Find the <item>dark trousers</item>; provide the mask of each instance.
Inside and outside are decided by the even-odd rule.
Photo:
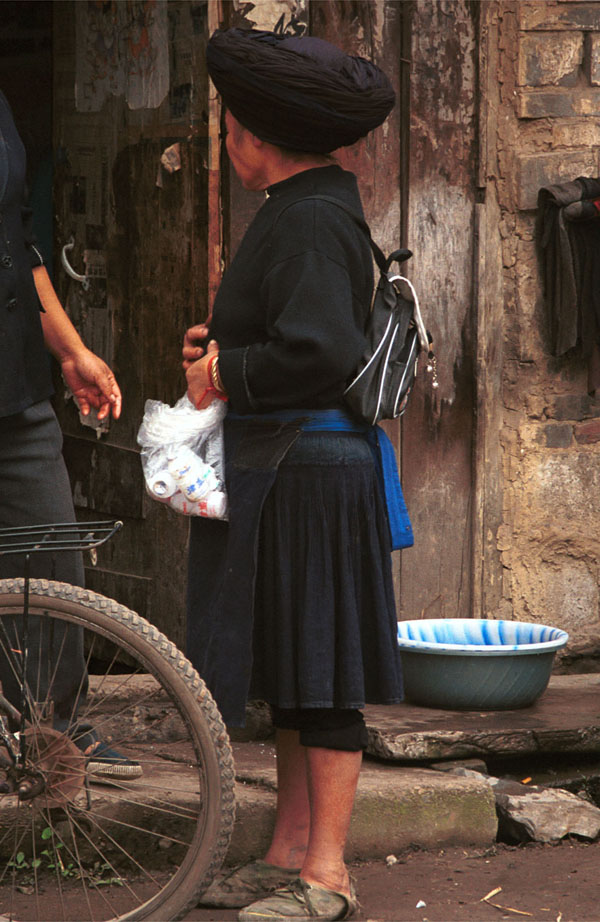
[[[0,528],[76,521],[70,486],[62,452],[62,434],[50,402],[44,400],[18,414],[0,419]],[[43,632],[39,618],[31,617],[29,621],[29,684],[35,698],[45,702],[51,682],[50,698],[54,701],[55,725],[62,730],[72,716],[75,703],[88,686],[83,649],[83,630],[71,627],[54,632],[51,638]],[[84,585],[83,561],[80,552],[32,553],[30,560],[30,577],[59,580],[80,586]],[[0,681],[5,695],[19,708],[21,696],[19,680],[2,651],[7,640],[0,636]],[[19,555],[0,555],[0,579],[24,576],[24,558]],[[15,618],[15,630],[20,631],[20,622]]]
[[[304,746],[355,752],[366,749],[368,742],[368,733],[362,712],[358,709],[316,708],[282,709],[272,706],[273,725],[278,729],[298,730],[300,744]]]

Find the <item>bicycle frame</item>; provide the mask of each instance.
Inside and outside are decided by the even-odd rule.
[[[21,653],[22,698],[20,711],[0,692],[0,712],[20,727],[18,735],[11,733],[0,718],[0,740],[8,750],[9,760],[0,752],[0,767],[15,768],[26,763],[26,744],[24,732],[27,726],[25,692],[26,675],[28,656],[28,635],[30,564],[31,553],[93,550],[110,540],[123,526],[122,520],[77,523],[71,522],[48,525],[26,526],[0,529],[0,556],[25,554],[24,569],[23,649],[10,653]]]
[[[215,878],[229,846],[235,818],[235,770],[226,728],[206,685],[183,654],[154,625],[126,606],[91,590],[51,578],[29,578],[29,556],[44,551],[52,564],[55,552],[88,550],[92,553],[121,528],[121,522],[102,521],[0,530],[0,555],[11,554],[21,575],[0,579],[0,653],[4,685],[0,699],[0,918],[64,921],[72,917],[71,905],[77,905],[78,918],[160,920],[182,918]],[[23,672],[25,647],[29,646],[27,674]]]

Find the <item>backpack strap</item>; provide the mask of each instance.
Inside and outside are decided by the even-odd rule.
[[[324,200],[336,205],[346,211],[353,219],[368,237],[373,252],[378,266],[383,274],[387,275],[391,263],[395,261],[402,263],[412,256],[412,252],[407,249],[395,250],[386,258],[381,250],[373,240],[368,224],[354,211],[339,199],[325,195],[312,195],[300,200],[311,199]],[[421,348],[432,357],[431,338],[427,331],[422,318],[417,292],[409,279],[402,275],[391,276],[391,281],[402,281],[407,284],[412,294],[414,302],[413,311]]]
[[[401,249],[394,251],[386,258],[383,252],[373,240],[369,226],[365,220],[356,212],[339,199],[332,196],[316,194],[314,195],[306,196],[289,204],[296,204],[301,201],[312,200],[317,200],[326,201],[339,207],[347,213],[367,236],[377,264],[382,273],[387,273],[393,261],[403,262],[412,256],[412,252],[407,249]]]

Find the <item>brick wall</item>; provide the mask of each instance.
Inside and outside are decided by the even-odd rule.
[[[534,234],[538,188],[600,173],[600,1],[503,2],[498,3],[499,75],[497,146],[499,172],[497,184],[502,216],[500,228],[503,249],[505,350],[503,368],[504,513],[497,540],[505,574],[500,615],[557,625],[569,631],[572,640],[562,668],[600,668],[600,399],[588,396],[585,361],[578,347],[559,359],[550,354],[545,311],[538,274]]]

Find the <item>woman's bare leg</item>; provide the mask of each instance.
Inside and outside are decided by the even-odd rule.
[[[307,779],[306,747],[299,745],[299,731],[278,729],[276,733],[277,773],[278,783],[276,820],[271,845],[265,857],[267,863],[288,868],[300,868],[303,863],[308,845],[310,826],[310,812]]]
[[[308,784],[311,822],[308,848],[300,876],[310,884],[350,895],[349,877],[344,861],[344,853],[363,753],[308,747],[306,753],[308,769]]]
[[[350,895],[349,877],[344,861],[344,852],[362,759],[362,753],[303,746],[299,743],[299,732],[290,730],[277,730],[277,745],[278,796],[276,822],[271,845],[265,857],[268,863],[282,867],[301,867],[300,876],[310,884]]]

